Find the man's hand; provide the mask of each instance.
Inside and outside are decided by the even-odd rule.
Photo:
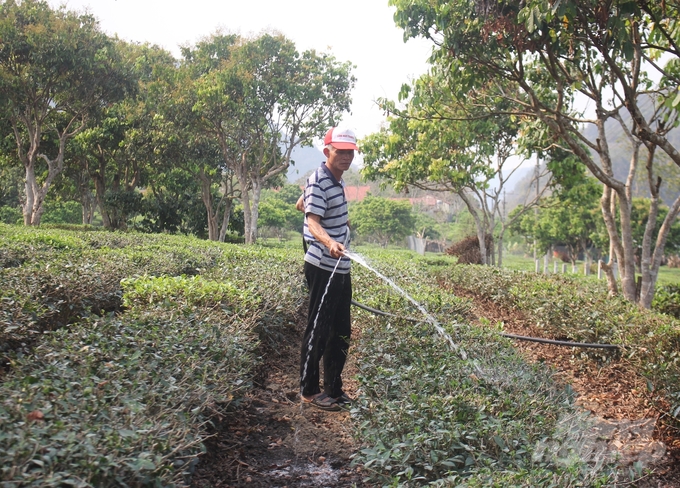
[[[338,259],[343,255],[345,250],[345,246],[337,241],[331,240],[332,242],[330,246],[329,247],[329,252],[332,257]]]

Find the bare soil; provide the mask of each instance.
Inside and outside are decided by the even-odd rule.
[[[349,411],[327,412],[300,403],[298,378],[300,341],[305,324],[304,309],[298,313],[297,325],[286,330],[276,344],[262,345],[263,362],[252,389],[247,398],[219,423],[193,478],[192,486],[196,488],[213,487],[363,487],[374,486],[366,481],[360,467],[352,466],[351,457],[360,447],[352,436]],[[516,347],[528,360],[546,363],[555,369],[560,379],[571,384],[578,395],[578,403],[599,419],[596,429],[599,441],[608,449],[621,453],[621,464],[631,466],[638,461],[652,471],[630,486],[662,488],[680,487],[680,432],[671,425],[663,422],[664,400],[650,395],[645,381],[625,361],[619,360],[604,365],[577,357],[576,349],[536,343],[517,341]],[[502,321],[506,332],[519,335],[540,337],[541,333],[520,312],[503,309],[462,289],[455,289],[457,295],[470,297],[474,303],[472,320],[483,318],[494,324]],[[357,384],[352,380],[355,370],[351,352],[344,375],[346,391],[355,398]]]

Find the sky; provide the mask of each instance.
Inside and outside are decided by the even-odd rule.
[[[309,49],[332,53],[339,62],[349,61],[356,66],[353,72],[358,81],[353,92],[352,113],[343,117],[341,124],[353,129],[360,139],[378,130],[385,117],[374,102],[380,97],[396,99],[401,86],[427,71],[427,61],[432,45],[423,39],[410,40],[404,44],[402,31],[395,26],[393,19],[394,8],[388,6],[388,0],[348,0],[332,2],[321,0],[48,0],[53,7],[64,5],[70,10],[87,11],[97,18],[103,31],[127,41],[155,44],[166,49],[179,58],[179,45],[193,45],[202,38],[219,31],[247,35],[257,35],[265,31],[278,31],[296,43],[299,52]]]

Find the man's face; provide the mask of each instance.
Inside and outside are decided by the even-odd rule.
[[[329,169],[343,172],[348,170],[354,158],[354,150],[348,149],[337,149],[331,146],[323,150],[327,158],[327,164]]]

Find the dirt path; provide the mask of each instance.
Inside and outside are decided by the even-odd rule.
[[[298,314],[297,325],[287,330],[277,343],[264,346],[264,362],[249,396],[230,414],[223,419],[195,473],[192,486],[196,488],[219,487],[363,487],[372,485],[364,482],[360,469],[351,465],[351,456],[359,448],[351,435],[351,423],[348,412],[326,412],[300,405],[298,379],[299,344],[304,324],[304,311]],[[517,341],[516,347],[531,361],[544,362],[555,367],[561,379],[572,384],[579,396],[579,403],[599,419],[597,439],[611,450],[623,452],[622,464],[632,466],[636,461],[655,468],[655,473],[640,480],[635,486],[646,488],[665,488],[680,487],[680,434],[675,430],[659,428],[657,406],[647,393],[646,383],[622,362],[600,368],[592,362],[573,361],[571,348]],[[461,290],[455,290],[459,296],[467,296],[474,300],[473,319],[483,317],[493,324],[503,321],[506,332],[520,335],[539,336],[522,314],[501,309],[491,302],[481,300]],[[351,353],[344,377],[348,379],[345,390],[353,397],[356,393],[356,385],[352,380],[355,370]]]
[[[255,386],[242,405],[232,414],[225,418],[215,436],[208,445],[208,452],[202,458],[192,483],[193,487],[319,487],[370,486],[363,483],[361,471],[351,465],[351,456],[358,448],[351,434],[351,423],[348,411],[325,412],[299,402],[299,350],[301,337],[305,324],[304,314],[300,312],[295,328],[287,329],[279,342],[265,347],[264,363],[256,379]],[[345,370],[345,390],[354,398],[357,384],[350,379],[354,376],[354,365],[351,355]]]

